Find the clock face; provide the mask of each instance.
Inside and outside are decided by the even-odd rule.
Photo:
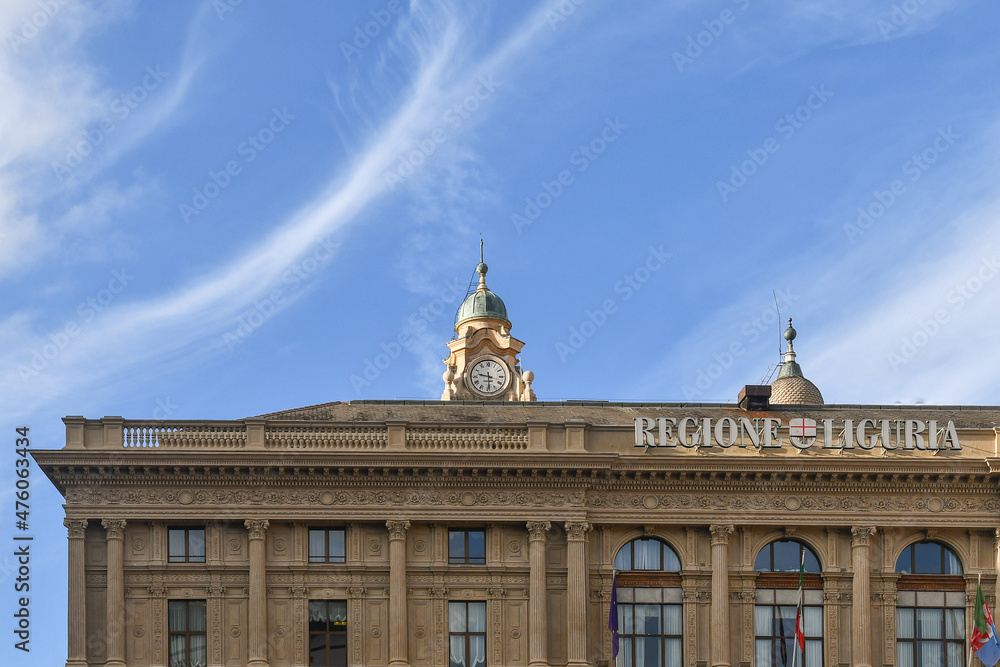
[[[491,359],[484,359],[473,365],[471,369],[470,376],[472,387],[480,393],[488,395],[499,393],[507,384],[508,374],[506,366],[498,361]]]

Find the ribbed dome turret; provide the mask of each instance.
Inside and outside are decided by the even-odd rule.
[[[777,377],[771,385],[771,395],[768,403],[775,405],[820,405],[825,404],[822,395],[817,387],[803,375],[801,368],[795,360],[796,356],[792,345],[797,333],[793,327],[791,318],[789,318],[789,325],[783,335],[787,343],[787,347],[782,365]]]
[[[502,299],[486,287],[485,276],[489,267],[482,261],[477,265],[476,270],[480,277],[477,289],[464,300],[457,311],[455,323],[456,332],[463,322],[476,319],[494,319],[502,321],[509,330],[510,326],[505,305]]]

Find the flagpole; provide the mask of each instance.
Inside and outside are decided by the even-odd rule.
[[[972,667],[972,662],[973,648],[972,643],[970,640],[968,659],[968,663],[967,667]],[[977,584],[977,591],[981,585],[981,573],[979,573]],[[974,620],[973,625],[976,624]]]

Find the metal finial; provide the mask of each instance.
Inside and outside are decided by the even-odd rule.
[[[788,319],[789,324],[783,335],[784,339],[790,343],[794,340],[797,334],[796,330],[792,326],[792,318]]]
[[[480,259],[480,263],[484,263],[483,244],[483,240],[481,236],[480,245],[480,255],[481,255]]]

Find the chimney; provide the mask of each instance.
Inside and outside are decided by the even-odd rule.
[[[771,389],[770,385],[745,385],[738,395],[738,403],[740,408],[746,411],[764,411],[769,409],[769,400],[771,393]]]

